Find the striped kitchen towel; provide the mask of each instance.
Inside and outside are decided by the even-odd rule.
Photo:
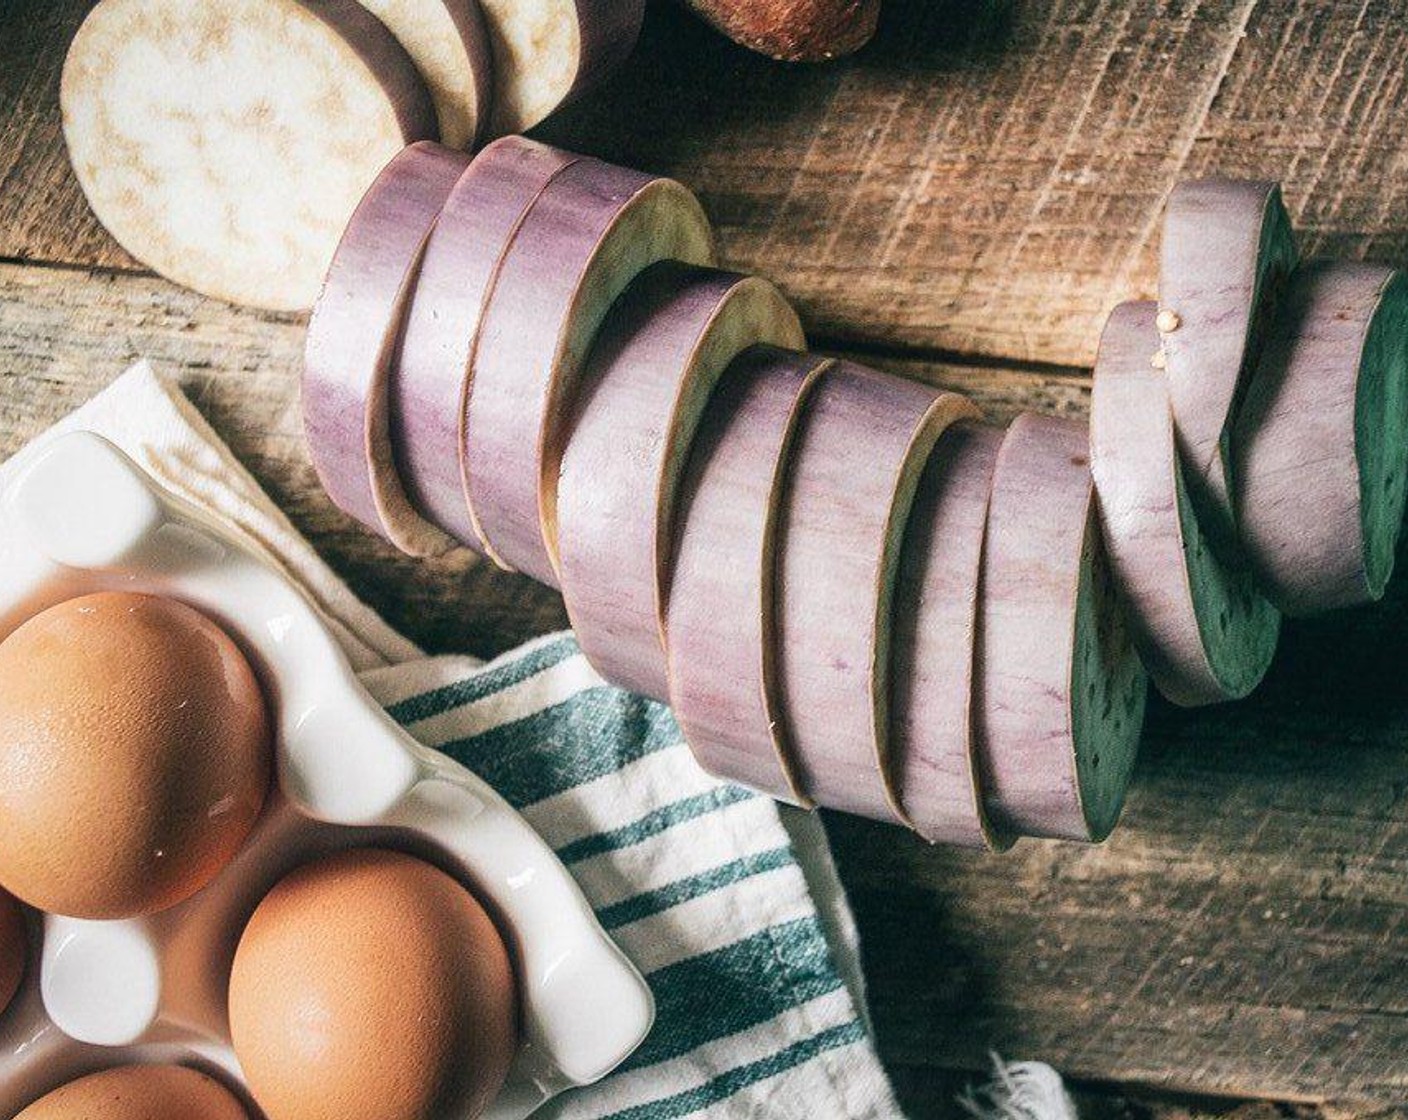
[[[365,673],[364,682],[397,720],[424,742],[453,756],[498,789],[553,846],[587,893],[602,923],[646,975],[657,999],[658,1023],[640,1050],[613,1076],[546,1109],[548,1116],[656,1120],[696,1116],[842,1117],[869,1120],[899,1115],[857,1009],[838,968],[791,838],[773,801],[710,778],[696,765],[667,708],[606,685],[591,668],[570,635],[543,639],[484,668],[458,658],[431,659]]]
[[[647,976],[658,1002],[658,1025],[626,1066],[594,1087],[566,1095],[543,1110],[545,1116],[623,1120],[743,1117],[879,1120],[900,1115],[865,1028],[853,925],[818,821],[706,776],[695,764],[666,708],[605,685],[567,635],[544,639],[486,666],[465,657],[426,658],[347,589],[264,493],[175,385],[140,363],[56,428],[98,431],[114,441],[163,484],[238,528],[311,595],[369,688],[414,735],[465,763],[503,793],[549,841],[584,888],[604,924]],[[0,467],[0,479],[16,466],[23,453]]]

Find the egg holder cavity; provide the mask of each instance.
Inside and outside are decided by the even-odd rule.
[[[95,434],[79,433],[57,438],[39,449],[0,495],[0,641],[37,612],[76,596],[107,589],[149,592],[188,602],[226,629],[252,659],[269,699],[276,740],[277,780],[260,821],[234,861],[205,889],[172,910],[132,921],[94,922],[30,914],[31,957],[21,992],[0,1019],[0,1116],[9,1116],[50,1089],[93,1070],[134,1061],[174,1061],[209,1070],[239,1090],[244,1084],[229,1041],[226,989],[238,935],[259,900],[289,869],[327,851],[386,844],[423,855],[466,882],[496,915],[514,959],[521,1009],[521,1047],[502,1093],[485,1115],[492,1120],[519,1120],[563,1090],[598,1080],[627,1058],[649,1032],[654,1010],[648,986],[601,928],[575,883],[542,839],[483,780],[411,738],[365,692],[304,593],[232,532],[158,486],[117,448]],[[396,1032],[396,1023],[367,1023],[366,1029]]]

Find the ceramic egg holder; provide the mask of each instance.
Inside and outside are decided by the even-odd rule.
[[[37,451],[0,496],[0,641],[31,616],[63,600],[104,589],[146,592],[186,601],[225,628],[255,664],[270,703],[276,739],[277,781],[261,820],[237,858],[204,891],[169,911],[136,920],[96,922],[30,914],[31,956],[23,988],[0,1020],[0,1115],[11,1115],[40,1095],[87,1072],[129,1062],[174,1061],[206,1069],[240,1091],[244,1083],[229,1041],[226,993],[230,967],[242,928],[260,899],[287,871],[319,854],[385,843],[426,856],[462,880],[495,913],[514,959],[521,1007],[522,1045],[505,1088],[487,1114],[490,1120],[519,1120],[565,1089],[597,1081],[627,1057],[649,1032],[654,1010],[649,988],[596,921],[588,903],[549,847],[491,788],[461,766],[413,741],[366,693],[304,594],[233,532],[161,489],[118,449],[98,436],[80,433],[57,438]],[[367,1030],[397,1031],[396,1023],[367,1023]]]

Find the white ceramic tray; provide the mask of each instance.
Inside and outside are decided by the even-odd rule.
[[[0,1019],[0,1116],[9,1116],[48,1090],[86,1072],[132,1061],[176,1061],[212,1071],[237,1090],[243,1087],[227,1031],[226,984],[238,936],[258,901],[285,872],[320,852],[384,843],[425,854],[467,883],[499,916],[514,956],[522,1005],[523,1043],[506,1087],[487,1115],[492,1120],[520,1120],[560,1091],[604,1077],[640,1044],[653,1022],[653,1000],[643,979],[599,926],[586,900],[548,846],[495,792],[463,767],[413,741],[364,691],[305,595],[233,532],[161,489],[117,448],[96,435],[78,433],[57,438],[34,454],[0,496],[0,641],[32,615],[56,603],[91,591],[121,589],[154,593],[185,601],[218,622],[240,643],[259,673],[275,716],[278,786],[246,847],[209,887],[171,911],[132,921],[92,922],[31,914],[31,962],[17,1000]]]

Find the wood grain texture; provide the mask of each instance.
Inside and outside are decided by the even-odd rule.
[[[91,6],[91,0],[51,3],[40,0],[20,0],[0,5],[0,109],[0,256],[18,259],[80,261],[108,267],[138,269],[142,267],[107,235],[91,212],[71,171],[60,125],[59,94],[61,68],[66,50]]]
[[[275,316],[233,308],[147,276],[0,263],[0,457],[5,457],[99,390],[137,358],[149,357],[160,372],[179,377],[190,395],[274,499],[359,593],[429,650],[492,655],[568,622],[559,596],[523,577],[508,574],[463,552],[431,562],[410,561],[335,509],[320,489],[305,446],[298,398],[305,330],[303,317]],[[890,369],[968,394],[995,416],[1009,415],[1026,406],[1078,409],[1089,390],[1080,380],[991,368],[976,370],[942,363],[890,361]]]
[[[551,125],[555,135],[675,174],[698,190],[718,222],[727,266],[771,275],[798,298],[815,332],[838,338],[1079,364],[1092,360],[1102,313],[1116,302],[1152,292],[1161,206],[1176,178],[1213,173],[1282,178],[1309,251],[1393,259],[1408,251],[1408,167],[1402,162],[1408,123],[1400,112],[1408,9],[1401,1],[1365,4],[1355,0],[1203,0],[1191,3],[1108,0],[890,0],[876,41],[850,63],[801,73],[714,48],[662,18],[655,20],[631,68],[602,98]]]
[[[306,450],[299,404],[299,374],[303,363],[304,321],[235,309],[145,276],[82,273],[64,269],[0,265],[0,456],[6,456],[92,395],[140,357],[149,357],[158,371],[179,378],[191,397],[267,491],[355,589],[429,649],[491,655],[533,635],[567,625],[559,598],[525,579],[508,575],[462,551],[432,563],[409,560],[337,510],[321,490]]]
[[[1401,683],[1408,590],[1399,582],[1383,606],[1288,626],[1281,653],[1264,688],[1250,701],[1195,713],[1151,704],[1143,756],[1122,826],[1104,848],[1025,844],[1003,860],[934,848],[840,817],[828,821],[858,914],[883,1053],[894,1063],[974,1066],[988,1051],[1041,1055],[1078,1077],[1109,1078],[1201,1093],[1313,1100],[1352,1098],[1397,1106],[1408,1100],[1408,941],[1408,788],[1401,763],[1408,713]]]
[[[1123,827],[1105,848],[1028,843],[1003,858],[931,848],[893,828],[844,817],[829,818],[842,870],[857,906],[882,1049],[914,1117],[950,1116],[956,1083],[942,1071],[983,1069],[990,1047],[1012,1056],[1044,1058],[1090,1081],[1140,1083],[1196,1093],[1369,1102],[1330,1116],[1364,1115],[1408,1100],[1408,791],[1402,763],[1408,720],[1400,670],[1408,651],[1408,588],[1395,584],[1384,607],[1290,626],[1273,677],[1257,700],[1196,715],[1154,707],[1145,757]],[[464,554],[428,564],[407,560],[336,511],[317,488],[295,409],[302,321],[241,312],[146,277],[0,264],[0,457],[6,457],[141,356],[181,380],[202,412],[339,573],[395,625],[431,650],[494,653],[565,622],[558,596]],[[1086,389],[1048,374],[892,361],[891,367],[972,394],[998,416],[1026,407],[1079,413]]]
[[[563,146],[679,178],[698,192],[720,227],[725,266],[774,278],[799,302],[815,337],[1077,365],[1092,361],[1102,315],[1119,300],[1152,296],[1161,207],[1176,178],[1213,173],[1281,179],[1306,251],[1395,262],[1408,254],[1408,117],[1398,108],[1408,91],[1402,60],[1408,53],[1408,0],[889,0],[876,41],[851,60],[819,68],[776,64],[732,45],[671,4],[653,9],[640,47],[617,79],[540,130]],[[0,70],[0,256],[123,266],[131,262],[95,227],[67,170],[54,107],[61,53],[89,0],[11,0],[0,12],[5,65]]]

